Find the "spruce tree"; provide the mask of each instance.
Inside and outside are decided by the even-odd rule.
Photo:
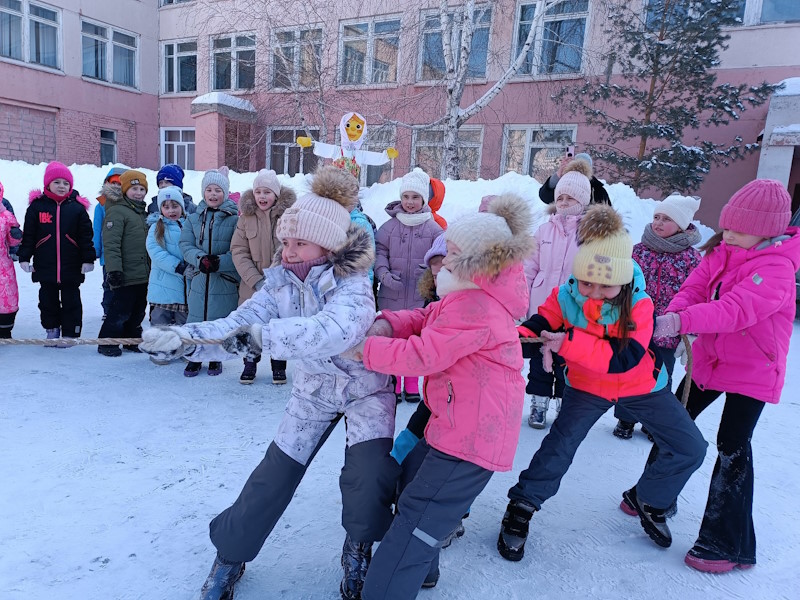
[[[582,114],[587,124],[600,128],[602,143],[589,146],[589,151],[607,167],[606,175],[628,181],[636,191],[653,187],[666,194],[673,191],[692,192],[700,185],[712,166],[725,165],[742,158],[759,147],[757,143],[747,143],[733,132],[727,144],[700,138],[699,128],[726,126],[739,119],[746,108],[764,104],[777,86],[764,82],[756,86],[718,82],[716,69],[720,66],[720,53],[726,48],[730,35],[724,28],[740,25],[745,0],[645,0],[645,10],[638,4],[613,0],[609,8],[606,36],[610,41],[606,77],[588,79],[580,84],[563,88],[554,98],[570,107],[574,114]],[[621,72],[618,83],[612,83],[610,72]]]

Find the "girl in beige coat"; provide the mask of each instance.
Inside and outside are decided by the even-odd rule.
[[[252,190],[245,191],[239,202],[240,216],[231,244],[231,248],[234,264],[241,278],[239,289],[239,306],[264,285],[264,270],[272,265],[275,252],[282,247],[275,235],[278,220],[285,210],[295,202],[297,196],[289,187],[281,187],[274,170],[261,169],[255,179]],[[240,384],[251,384],[256,376],[259,357],[254,360],[244,359],[244,369],[240,377]],[[286,384],[286,361],[271,360],[271,364],[274,384]]]

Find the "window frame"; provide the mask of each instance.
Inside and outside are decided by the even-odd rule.
[[[430,9],[420,11],[419,36],[417,54],[417,62],[415,76],[415,82],[418,84],[432,84],[439,83],[442,79],[427,79],[423,78],[424,64],[425,36],[428,33],[442,33],[442,29],[441,20],[438,30],[424,28],[426,20],[432,17],[441,18],[440,10],[436,9]],[[475,30],[486,28],[487,32],[486,57],[484,74],[478,76],[467,76],[467,82],[477,82],[486,81],[488,76],[487,74],[489,58],[492,51],[492,27],[494,23],[495,13],[493,2],[486,2],[476,5],[476,12],[481,9],[484,13],[488,8],[489,14],[489,18],[488,23],[475,25]],[[444,50],[444,46],[442,42],[442,57]],[[459,31],[458,39],[460,40],[461,33]],[[473,44],[475,39],[473,34]]]
[[[81,76],[84,80],[113,86],[128,90],[138,90],[140,78],[139,72],[140,44],[140,35],[135,33],[92,18],[81,16],[80,22],[81,26]],[[85,74],[83,70],[83,36],[96,40],[102,40],[105,46],[104,78],[99,78]],[[114,46],[120,46],[129,50],[133,50],[134,56],[133,74],[134,80],[134,86],[114,81]],[[83,31],[83,23],[91,26],[103,28],[106,33],[105,37],[95,34],[90,34]],[[114,40],[114,32],[133,38],[136,46],[129,46]]]
[[[20,58],[0,54],[0,62],[12,62],[18,64],[23,64],[32,68],[63,72],[63,9],[38,0],[18,0],[20,4],[20,10],[7,7],[0,7],[0,12],[20,18],[19,19]],[[55,56],[57,65],[53,66],[33,61],[31,57],[31,39],[30,28],[32,22],[55,28],[56,38],[55,36],[56,47]],[[56,22],[31,14],[31,5],[56,13]]]
[[[104,129],[100,128],[100,165],[117,163],[118,151],[118,133],[116,130]],[[113,159],[103,162],[103,146],[108,146],[113,148]],[[103,137],[103,133],[111,133],[113,137],[112,139],[106,138]]]
[[[800,19],[763,21],[763,6],[764,0],[746,0],[745,9],[743,20],[743,25],[745,26],[766,25],[767,26],[783,24],[791,24],[800,22]]]
[[[476,168],[476,180],[481,177],[483,153],[483,149],[485,134],[485,129],[483,125],[465,125],[459,128],[459,133],[467,131],[480,131],[480,138],[478,143],[469,143],[461,145],[461,147],[474,147],[478,149]],[[412,131],[411,150],[411,165],[418,165],[417,152],[418,147],[441,147],[443,142],[427,142],[420,144],[418,137],[421,130],[417,129]],[[443,179],[445,178],[445,166],[443,161],[437,174],[429,173],[432,177]],[[425,129],[426,132],[437,131],[444,133],[444,128],[440,126],[435,127],[430,127]]]
[[[313,23],[308,25],[278,28],[274,29],[271,33],[269,83],[270,91],[282,92],[299,90],[304,91],[314,89],[314,86],[305,86],[301,84],[302,75],[301,66],[301,56],[305,46],[319,46],[317,58],[320,71],[321,71],[325,39],[325,28],[323,23]],[[293,40],[291,44],[294,54],[292,61],[292,72],[288,74],[290,87],[277,86],[275,80],[276,75],[275,60],[276,52],[280,49],[291,45],[287,43],[281,43],[278,39],[278,34],[293,33]],[[318,30],[320,34],[319,42],[304,42],[301,38],[303,32],[313,32]]]
[[[348,19],[339,21],[337,42],[338,46],[337,52],[336,75],[337,86],[349,88],[380,87],[390,87],[399,85],[402,50],[401,36],[403,28],[402,13],[392,13],[383,15],[377,15],[354,19]],[[375,60],[375,39],[397,37],[397,52],[395,68],[395,77],[393,81],[373,81],[373,64]],[[363,82],[350,82],[344,81],[345,41],[361,41],[362,39],[366,41],[366,52],[364,56],[363,77]],[[344,32],[346,26],[367,24],[367,31],[365,35],[345,37]],[[396,32],[384,33],[375,33],[375,24],[397,21],[399,25]]]
[[[186,146],[186,156],[187,158],[186,165],[179,165],[185,170],[194,170],[194,165],[196,158],[196,128],[192,127],[168,127],[160,127],[159,134],[160,143],[159,145],[161,164],[175,163],[180,164],[177,158],[177,146]],[[166,136],[167,132],[180,132],[181,141],[167,141]],[[169,144],[176,145],[175,155],[172,159],[167,160],[166,146]],[[192,132],[195,136],[195,141],[183,141],[183,134],[186,132]],[[192,161],[191,166],[188,161],[189,155],[189,145],[193,146],[192,157]]]
[[[186,39],[167,40],[161,42],[161,67],[164,71],[161,77],[161,83],[162,95],[184,95],[188,94],[192,95],[196,94],[198,90],[199,48],[199,42],[198,38],[184,38]],[[195,56],[195,85],[193,90],[178,90],[180,82],[179,57]],[[173,61],[173,72],[172,83],[174,88],[171,92],[167,88],[167,75],[166,71],[167,49],[168,46],[174,46],[174,51],[170,59]],[[193,52],[179,51],[179,44],[194,43],[196,47]]]
[[[196,0],[159,0],[159,8],[170,7],[178,5],[193,2]]]
[[[581,63],[578,70],[565,72],[540,72],[544,63],[542,55],[544,48],[544,35],[535,35],[531,46],[528,52],[534,57],[530,72],[525,72],[525,62],[515,76],[526,80],[535,79],[573,78],[583,74],[585,70],[585,56],[592,17],[592,0],[587,0],[587,10],[543,17],[542,26],[550,22],[584,19],[583,39],[581,49]],[[513,64],[518,55],[519,48],[525,39],[521,37],[522,14],[523,6],[535,5],[533,21],[539,17],[540,11],[544,9],[544,0],[521,0],[517,2],[514,23],[512,50],[509,64]],[[646,3],[641,9],[646,10]]]
[[[258,39],[256,31],[234,32],[226,34],[217,34],[210,36],[209,51],[210,55],[209,66],[209,91],[221,91],[235,93],[253,93],[257,87],[257,74],[256,70],[257,60],[257,47]],[[248,51],[252,50],[254,54],[252,69],[253,69],[253,86],[249,88],[240,87],[239,82],[240,73],[238,52]],[[216,86],[216,56],[225,54],[226,49],[230,60],[230,86],[226,88]],[[217,40],[230,40],[230,46],[226,48],[215,48],[214,45]],[[237,38],[252,38],[253,45],[238,46]]]
[[[503,140],[501,152],[500,169],[501,174],[511,171],[519,172],[507,166],[509,153],[510,131],[525,131],[525,146],[523,151],[522,164],[525,172],[519,174],[535,177],[530,172],[531,150],[534,146],[531,140],[532,133],[536,131],[550,131],[567,130],[571,131],[572,137],[569,145],[575,145],[577,134],[578,125],[574,123],[549,123],[545,124],[507,124],[503,126]],[[552,142],[544,142],[535,146],[543,149],[550,148],[566,148],[566,146]]]
[[[313,169],[315,165],[308,171],[304,169],[306,150],[313,157],[313,148],[304,148],[297,146],[295,139],[298,132],[302,132],[304,136],[310,134],[314,140],[319,140],[320,126],[314,126],[304,127],[299,125],[295,126],[289,125],[275,125],[267,128],[266,151],[266,156],[267,168],[273,170],[278,174],[288,174],[289,158],[288,149],[293,146],[300,148],[300,169],[297,173],[309,173]],[[274,142],[285,148],[283,158],[284,163],[279,170],[272,162],[272,150],[274,134],[277,131],[292,131],[292,139],[288,142]]]

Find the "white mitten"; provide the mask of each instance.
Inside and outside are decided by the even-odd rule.
[[[263,325],[258,324],[252,325],[245,325],[236,329],[226,336],[221,345],[227,352],[253,360],[262,354],[263,347],[262,343]]]
[[[20,262],[19,265],[22,270],[27,273],[31,273],[34,272],[34,269],[29,262]]]
[[[139,349],[159,360],[169,361],[182,357],[194,350],[196,345],[184,342],[184,338],[190,338],[190,336],[186,331],[179,327],[173,326],[170,327],[160,326],[148,329],[143,332],[142,337],[143,341],[139,345]]]
[[[94,270],[94,263],[83,263],[81,266],[81,272],[82,274],[86,274]]]

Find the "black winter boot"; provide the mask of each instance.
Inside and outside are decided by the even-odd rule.
[[[634,507],[639,516],[642,527],[651,539],[658,545],[665,548],[670,547],[672,540],[671,532],[666,522],[666,513],[668,509],[658,509],[643,503],[637,497],[635,485],[633,488],[623,493],[623,501],[630,506]]]
[[[504,515],[498,540],[497,547],[501,556],[511,561],[520,561],[524,555],[524,546],[528,535],[530,519],[535,511],[535,507],[521,500],[511,500]]]
[[[634,431],[635,426],[636,422],[631,422],[620,420],[619,419],[617,424],[613,431],[613,435],[621,439],[631,439]]]
[[[210,572],[201,590],[201,600],[233,600],[234,587],[236,582],[240,579],[245,569],[245,563],[241,562],[233,563],[229,563],[217,556],[213,564]]]
[[[357,543],[353,542],[348,533],[343,546],[341,561],[344,572],[340,587],[341,596],[343,600],[361,600],[361,594],[368,567],[372,557],[372,542],[367,542]]]
[[[241,375],[239,380],[241,384],[252,384],[256,377],[257,371],[257,362],[249,360],[246,357],[244,360],[244,368]]]

